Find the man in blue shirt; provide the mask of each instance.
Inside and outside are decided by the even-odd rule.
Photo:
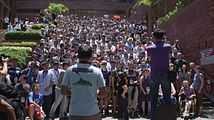
[[[71,120],[81,120],[85,119],[90,120],[101,120],[99,113],[100,113],[97,100],[97,93],[102,96],[101,97],[105,96],[105,85],[105,81],[102,73],[100,69],[91,65],[90,59],[91,59],[93,53],[91,48],[87,45],[83,45],[79,47],[78,53],[79,63],[76,64],[72,66],[67,69],[64,75],[64,78],[62,82],[62,93],[66,94],[70,92],[71,94],[71,103],[69,107],[69,111],[71,116]]]
[[[148,55],[151,59],[151,78],[152,82],[151,87],[151,108],[151,119],[154,120],[155,118],[155,114],[157,110],[158,93],[159,85],[160,84],[161,84],[163,93],[163,100],[167,103],[171,102],[170,101],[171,95],[171,85],[170,80],[168,80],[169,61],[169,55],[171,50],[171,46],[170,45],[165,43],[163,39],[165,34],[165,32],[160,30],[158,30],[153,33],[154,41],[154,43],[147,47],[147,51]]]

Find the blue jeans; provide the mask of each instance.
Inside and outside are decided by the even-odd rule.
[[[159,91],[159,86],[160,84],[163,92],[163,99],[165,104],[170,104],[171,102],[171,82],[172,81],[168,80],[168,74],[166,73],[158,73],[152,76],[151,77],[151,85],[150,83],[151,88],[150,92],[151,96],[151,120],[155,120],[155,116],[157,111],[158,95]]]

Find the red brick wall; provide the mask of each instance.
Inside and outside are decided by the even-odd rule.
[[[214,14],[214,1],[212,0],[195,0],[195,1],[181,11],[180,11],[176,17],[171,19],[169,22],[162,26],[165,30],[166,30],[167,34],[171,40],[179,39],[181,41],[185,55],[190,61],[195,61],[200,64],[200,50],[202,50],[208,48],[214,48],[214,41],[213,43],[214,37],[214,18],[213,20]],[[210,65],[206,66],[203,66],[205,70],[208,74],[214,78],[214,65]]]

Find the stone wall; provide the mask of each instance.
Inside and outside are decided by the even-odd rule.
[[[212,0],[195,0],[195,1],[178,13],[178,15],[170,20],[169,22],[162,26],[162,28],[166,30],[168,37],[172,40],[178,39],[180,40],[182,45],[185,52],[185,56],[191,61],[196,61],[194,62],[200,63],[200,51],[207,48],[214,48],[214,19],[214,1]],[[214,65],[210,65],[206,66],[203,66],[204,70],[213,78],[214,78]]]
[[[14,17],[15,7],[15,0],[0,0],[0,19],[2,19],[7,16],[8,17]]]

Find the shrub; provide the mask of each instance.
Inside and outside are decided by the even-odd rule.
[[[34,24],[34,26],[33,24],[31,28],[34,30],[39,30],[46,27],[45,26],[44,24]]]
[[[18,60],[17,62],[20,67],[22,67],[26,65],[27,61],[27,59],[32,51],[32,48],[28,47],[0,47],[0,54],[3,54],[10,57],[10,59],[14,59]]]
[[[20,31],[18,32],[9,32],[5,34],[5,39],[8,40],[15,40],[24,41],[27,40],[25,41],[36,40],[40,40],[42,37],[40,33],[36,32],[28,32]]]
[[[60,14],[70,11],[69,10],[69,8],[63,4],[59,3],[50,3],[48,7],[48,11],[53,14],[57,14],[55,15]]]
[[[21,47],[34,47],[38,44],[35,42],[2,42],[1,44],[0,42],[0,46],[8,46]]]

